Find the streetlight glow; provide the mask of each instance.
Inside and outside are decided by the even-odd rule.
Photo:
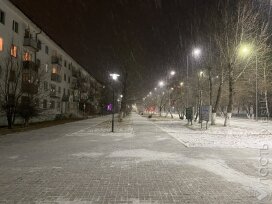
[[[114,80],[116,81],[120,75],[116,73],[112,73],[111,75],[110,73],[110,77]]]
[[[201,54],[201,49],[200,48],[196,48],[192,51],[194,52],[192,53],[194,57],[198,58]]]
[[[163,87],[164,86],[164,82],[162,81],[160,81],[159,84],[160,87]]]
[[[242,44],[239,49],[238,51],[240,56],[242,57],[246,57],[249,56],[252,52],[252,47],[248,44]]]
[[[171,71],[170,74],[172,76],[173,76],[177,73],[175,71]]]
[[[180,86],[183,86],[184,84],[184,82],[180,82]]]

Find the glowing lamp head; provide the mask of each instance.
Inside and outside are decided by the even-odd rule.
[[[171,71],[170,74],[172,76],[173,76],[177,73],[175,71]]]
[[[163,87],[164,86],[164,82],[162,81],[160,81],[159,84],[160,87]]]
[[[184,82],[180,82],[180,86],[183,86],[184,84]]]
[[[196,48],[192,51],[194,52],[192,53],[194,57],[200,57],[201,53],[201,49],[200,48]]]
[[[115,73],[111,73],[113,74],[110,74],[110,77],[115,81],[119,79],[117,78],[121,75]]]
[[[242,57],[246,57],[250,55],[252,51],[252,47],[249,45],[244,44],[242,45],[241,45],[238,51],[239,51],[239,55]]]

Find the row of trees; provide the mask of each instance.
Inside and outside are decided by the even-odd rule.
[[[173,106],[180,111],[184,109],[188,100],[190,106],[200,107],[201,103],[212,106],[212,124],[216,123],[216,113],[224,113],[225,119],[224,125],[228,126],[234,109],[238,109],[238,114],[241,110],[245,110],[249,115],[258,114],[257,109],[269,115],[269,107],[271,103],[272,96],[270,92],[272,79],[270,37],[270,27],[269,23],[270,11],[267,14],[262,4],[247,0],[236,1],[229,0],[218,3],[218,9],[208,15],[205,20],[205,29],[196,36],[196,44],[201,44],[203,53],[202,57],[191,64],[190,69],[194,68],[194,71],[190,72],[188,80],[184,74],[179,81],[185,81],[182,86],[175,86],[178,82],[174,80],[168,84],[167,90],[163,91],[152,97],[146,102],[148,106],[157,106],[160,112],[164,108],[168,111]],[[171,103],[169,103],[169,96]]]

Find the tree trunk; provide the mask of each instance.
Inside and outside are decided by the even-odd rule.
[[[265,62],[264,71],[264,82],[265,86],[264,95],[265,100],[266,112],[268,118],[270,114],[269,114],[268,99],[267,83],[267,76],[266,71],[267,67]]]
[[[12,124],[13,126],[12,120],[12,116],[11,115],[7,115],[8,127],[8,129],[12,129]]]
[[[229,75],[229,102],[227,108],[227,114],[225,114],[225,121],[224,126],[229,126],[230,124],[230,120],[232,115],[233,105],[234,86],[234,70],[233,66],[229,63],[228,65]]]
[[[29,125],[29,119],[25,119],[24,122],[24,127],[28,127]]]
[[[162,107],[160,105],[159,110],[159,115],[161,118]]]
[[[170,109],[170,113],[172,120],[174,118],[172,113]]]
[[[212,118],[211,125],[216,125],[216,115],[221,101],[222,91],[223,84],[224,80],[224,78],[223,67],[221,71],[220,81],[219,88],[218,87],[217,95],[216,99],[215,104],[212,110]]]
[[[211,67],[209,67],[209,105],[212,106],[213,102],[212,104],[213,92],[213,85],[211,73]]]
[[[123,97],[121,101],[121,105],[119,117],[118,121],[121,122],[122,122],[123,118],[125,115],[127,107],[127,86],[128,78],[128,74],[127,72],[124,74],[123,89],[122,93]]]

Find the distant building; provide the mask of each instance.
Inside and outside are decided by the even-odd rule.
[[[0,0],[0,64],[1,68],[0,73],[0,82],[4,80],[5,75],[4,60],[9,55],[22,61],[23,70],[20,76],[22,79],[20,83],[22,94],[21,101],[26,97],[28,92],[42,92],[41,96],[38,102],[42,110],[43,120],[53,119],[58,114],[66,114],[83,115],[98,112],[98,101],[100,96],[102,85],[45,33],[29,19],[15,6],[9,0]],[[33,83],[29,69],[34,74],[42,73],[42,77],[38,87]],[[0,125],[6,120],[0,119]]]

